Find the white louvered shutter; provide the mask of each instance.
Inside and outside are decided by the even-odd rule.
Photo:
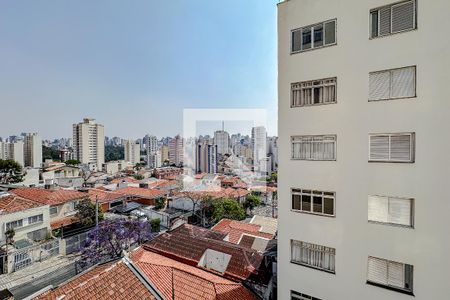
[[[368,220],[371,221],[380,222],[384,222],[384,223],[388,222],[388,210],[389,212],[388,197],[370,196],[368,198]]]
[[[296,241],[292,241],[291,244],[291,260],[298,262],[302,261],[301,260],[301,251],[300,246]]]
[[[385,71],[381,72],[375,72],[369,74],[369,100],[376,100],[389,99],[390,95],[390,91],[391,75],[389,71]]]
[[[391,7],[384,7],[386,8],[381,8],[379,11],[379,34],[382,35],[387,35],[391,33]]]
[[[368,260],[368,266],[367,279],[368,281],[380,284],[387,285],[388,283],[387,277],[388,271],[387,261],[373,257],[369,257]]]
[[[391,136],[390,145],[390,160],[393,161],[409,162],[412,161],[412,137],[409,133],[405,135],[393,135]]]
[[[399,98],[414,97],[415,95],[416,84],[415,75],[416,74],[415,67],[409,67],[405,68],[397,69],[391,71],[392,81],[391,93],[390,98]]]
[[[402,31],[406,30],[410,30],[415,28],[415,5],[414,1],[407,2],[392,6],[392,31],[393,33]]]
[[[370,160],[381,161],[385,161],[389,160],[389,136],[387,135],[374,135],[370,136],[370,149],[369,158]]]
[[[388,263],[388,285],[396,287],[403,288],[405,287],[405,277],[404,264],[390,261]]]
[[[412,225],[411,221],[412,203],[411,199],[389,198],[389,213],[388,222],[401,225],[410,226]]]

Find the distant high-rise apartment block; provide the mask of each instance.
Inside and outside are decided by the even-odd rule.
[[[126,140],[124,143],[124,160],[134,165],[140,162],[140,144],[138,143],[134,140]]]
[[[183,139],[179,134],[169,141],[169,149],[168,153],[169,157],[169,162],[178,166],[180,166],[183,164],[184,148],[184,144]]]
[[[214,132],[214,144],[217,145],[217,152],[222,155],[227,154],[230,152],[230,138],[228,132],[227,132],[223,130],[219,130]]]
[[[196,173],[217,173],[218,162],[217,158],[218,150],[218,146],[213,144],[206,140],[204,140],[197,143],[196,148]]]
[[[101,169],[104,162],[104,151],[105,147],[104,140],[104,126],[100,124],[96,123],[94,119],[86,118],[82,122],[73,125],[73,142],[74,158],[82,163],[86,164],[90,163],[92,164],[96,164],[97,169]]]
[[[13,160],[15,161],[23,167],[24,167],[24,145],[23,141],[13,139],[16,141],[14,142],[7,141],[3,142],[0,142],[0,159],[7,160]]]
[[[42,140],[37,133],[26,133],[24,136],[24,150],[23,148],[24,156],[24,166],[34,168],[40,168],[42,163]]]
[[[167,162],[165,161],[169,161],[169,147],[166,145],[162,145],[160,150],[161,154],[161,159],[162,163]]]
[[[450,41],[448,37],[450,0],[419,1],[353,0],[339,1],[317,0],[287,0],[278,4],[278,87],[279,156],[278,195],[279,200],[278,263],[278,299],[367,300],[433,299],[448,299],[450,294],[449,275],[450,258],[449,251],[450,205],[446,197],[450,166],[450,105],[449,96]]]

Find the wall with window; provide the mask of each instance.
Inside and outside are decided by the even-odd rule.
[[[57,205],[50,206],[49,212],[51,220],[51,221],[55,221],[66,217],[75,215],[77,211],[75,206],[83,199],[77,199],[72,201],[71,201]]]
[[[9,228],[13,228],[15,232],[14,240],[18,240],[28,238],[30,233],[38,230],[45,229],[50,233],[50,228],[49,205],[43,205],[39,207],[18,212],[9,214],[0,214],[0,244],[2,244],[6,241],[5,233]]]
[[[367,283],[367,265],[369,256],[413,266],[413,293],[417,299],[446,299],[450,293],[447,276],[450,259],[446,254],[450,252],[448,233],[450,226],[450,201],[445,197],[450,175],[450,100],[450,52],[450,42],[447,31],[450,26],[450,0],[417,1],[413,3],[414,16],[410,18],[410,3],[402,7],[399,2],[382,0],[309,1],[291,0],[278,3],[278,81],[279,183],[278,187],[279,209],[279,299],[289,299],[293,291],[323,299],[344,300],[350,299],[385,300],[411,299],[411,296],[388,288]],[[291,263],[291,239],[336,248],[336,274],[331,274]],[[293,31],[302,28],[309,28],[328,20],[336,20],[336,44],[329,47],[320,47],[302,50],[298,40],[294,38],[295,47],[293,52]],[[336,135],[335,160],[318,160],[306,159],[308,152],[297,151],[298,156],[293,156],[293,143],[307,147],[309,142],[292,138],[325,135]],[[335,215],[331,217],[302,212],[301,196],[293,196],[293,189],[335,193]],[[326,92],[312,90],[325,84],[323,80],[336,78],[336,101],[324,106],[321,102]],[[374,11],[394,3],[394,6],[380,12],[381,26],[372,30],[379,32],[377,37],[371,35]],[[313,92],[317,95],[318,103],[314,103]],[[309,32],[304,38],[309,41]]]

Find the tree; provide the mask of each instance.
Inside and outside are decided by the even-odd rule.
[[[100,223],[98,227],[90,231],[87,237],[86,243],[82,246],[80,264],[82,268],[116,258],[122,257],[124,250],[129,250],[131,246],[137,244],[139,245],[152,239],[153,235],[151,231],[151,227],[150,222],[130,219],[116,219],[114,220],[106,220]]]
[[[232,199],[216,199],[211,201],[211,205],[210,209],[212,210],[212,221],[215,223],[219,222],[221,219],[226,218],[236,220],[241,220],[245,219],[245,212],[238,202]]]
[[[144,176],[140,174],[137,174],[133,175],[134,179],[139,180],[145,179],[144,178]]]
[[[23,171],[22,167],[20,164],[13,160],[1,160],[0,158],[0,183],[3,184],[10,184],[22,182],[25,174]]]
[[[261,205],[261,201],[259,197],[255,195],[251,194],[248,194],[244,203],[244,208],[248,209],[251,211],[256,207],[260,205]]]
[[[44,162],[47,159],[51,159],[55,161],[58,160],[60,160],[60,151],[57,149],[52,147],[48,147],[43,145],[42,148],[42,158]]]
[[[111,161],[121,160],[124,159],[124,147],[122,146],[116,146],[109,145],[105,146],[105,160],[106,162]]]
[[[160,231],[160,227],[161,219],[157,218],[153,219],[151,219],[150,222],[152,232],[158,232]]]
[[[65,161],[65,164],[68,165],[75,166],[80,164],[80,161],[78,160],[73,159]]]
[[[76,217],[80,222],[83,226],[90,226],[95,224],[96,222],[96,218],[95,207],[97,206],[88,199],[84,199],[79,203],[77,204],[76,209],[77,210]],[[103,213],[100,206],[98,208],[98,220],[100,221],[104,219]]]
[[[162,197],[155,199],[155,205],[154,209],[159,210],[165,207],[166,201],[166,199]]]

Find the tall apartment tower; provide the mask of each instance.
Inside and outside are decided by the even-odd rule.
[[[278,3],[279,186],[278,285],[279,299],[364,300],[449,299],[450,239],[450,202],[447,196],[450,179],[450,41],[448,37],[450,0],[419,1],[357,0],[332,1],[326,0],[290,0]]]
[[[14,142],[7,141],[3,142],[0,142],[0,159],[7,160],[13,160],[15,161],[23,167],[24,165],[24,145],[23,141],[16,141]]]
[[[218,162],[217,159],[217,149],[218,149],[217,145],[212,144],[207,141],[209,140],[204,140],[198,142],[196,146],[196,157],[195,161],[196,165],[195,171],[198,173],[210,173],[212,174],[217,173]]]
[[[34,168],[40,168],[42,163],[42,140],[37,133],[25,133],[24,136],[24,147],[23,151],[24,155],[24,166]]]
[[[182,166],[183,162],[184,151],[184,147],[183,138],[179,135],[178,135],[169,141],[169,149],[168,153],[169,157],[169,162],[178,166]]]
[[[267,132],[265,127],[263,126],[256,126],[258,127],[253,127],[251,133],[251,139],[253,151],[253,157],[255,161],[255,165],[262,159],[267,157]]]
[[[126,140],[124,144],[124,160],[134,165],[140,162],[140,145],[138,142],[137,144],[135,140]]]
[[[218,146],[217,147],[218,154],[225,155],[223,154],[228,154],[230,149],[230,138],[228,132],[227,132],[223,130],[219,130],[214,132],[214,144]]]
[[[101,169],[104,162],[104,151],[105,147],[104,142],[104,126],[95,122],[95,120],[90,118],[85,118],[82,122],[77,124],[73,124],[73,140],[74,158],[85,164],[89,163],[96,164],[97,169]]]

